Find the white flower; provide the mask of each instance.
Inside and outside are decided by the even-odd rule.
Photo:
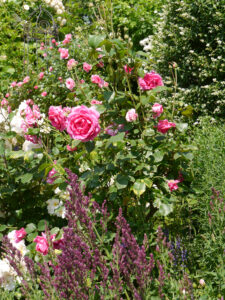
[[[55,211],[56,216],[60,217],[64,219],[65,218],[65,214],[66,210],[65,212],[65,207],[63,206],[61,207],[58,209],[57,209],[56,213]]]
[[[35,144],[30,141],[28,141],[26,140],[23,144],[22,148],[24,152],[31,151],[33,149],[37,149],[42,147],[42,145],[40,144]]]
[[[19,110],[16,115],[12,118],[11,123],[10,121],[11,130],[16,132],[17,134],[21,135],[25,132],[24,131],[21,127],[21,124],[22,126],[24,120],[23,119],[20,115]]]
[[[67,21],[65,20],[67,19],[63,19],[61,22],[61,26],[65,25]]]
[[[57,12],[57,14],[62,14],[64,12],[60,9],[58,9]]]
[[[8,117],[8,113],[4,108],[0,108],[0,124],[3,123],[5,123]]]
[[[58,186],[54,191],[55,194],[60,194],[61,191]]]
[[[52,215],[55,213],[55,209],[57,209],[59,207],[60,203],[61,202],[57,199],[50,199],[46,202],[48,203],[47,210],[48,208],[48,212],[51,216]]]
[[[2,260],[0,260],[0,272],[1,286],[6,290],[12,291],[15,287],[16,286],[15,275],[16,275],[14,271],[12,269],[8,261],[9,260],[4,259]]]
[[[29,6],[25,4],[23,7],[24,9],[28,11],[29,10]]]

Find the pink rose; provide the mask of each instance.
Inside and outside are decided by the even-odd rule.
[[[131,74],[131,73],[134,68],[128,67],[130,66],[126,65],[124,67],[125,72],[129,74]]]
[[[38,89],[38,86],[36,85],[35,84],[34,89]]]
[[[27,105],[34,105],[34,103],[32,99],[28,99],[26,102]]]
[[[170,180],[166,183],[168,183],[169,188],[171,192],[178,189],[178,185],[177,184],[181,182],[178,180]]]
[[[12,112],[11,106],[7,106],[7,110],[9,114],[10,113]]]
[[[111,136],[115,136],[118,132],[117,124],[114,123],[110,125],[105,128],[105,133]]]
[[[24,138],[28,141],[32,142],[34,144],[40,144],[41,146],[41,139],[39,138],[35,135],[24,135]]]
[[[68,71],[69,70],[70,70],[78,64],[78,62],[74,59],[70,59],[67,64]]]
[[[1,102],[1,106],[7,106],[9,104],[8,99],[7,101],[4,97],[3,100]]]
[[[46,48],[42,46],[41,45],[40,50],[44,50]]]
[[[157,127],[157,130],[160,132],[164,134],[167,133],[168,130],[172,127],[176,127],[176,124],[171,122],[167,122],[169,121],[166,119],[164,120],[159,120]]]
[[[17,82],[15,81],[11,83],[11,87],[13,88],[13,87],[17,86]]]
[[[51,46],[48,48],[51,50],[54,48]]]
[[[98,62],[97,67],[102,68],[104,67],[104,65],[103,61],[99,61],[99,64]]]
[[[65,130],[66,126],[66,117],[63,110],[61,106],[50,106],[48,114],[50,120],[52,125],[53,126],[57,129],[61,131]]]
[[[163,106],[160,104],[156,103],[152,106],[152,110],[154,114],[153,113],[153,118],[156,118],[160,116],[163,112]]]
[[[77,147],[75,147],[73,148],[68,145],[66,146],[68,151],[72,152],[77,150]]]
[[[44,42],[42,42],[41,45],[43,48],[45,46]]]
[[[62,77],[58,77],[58,79],[62,84],[63,81]]]
[[[52,44],[56,43],[56,40],[54,39],[52,39],[51,43],[52,41]]]
[[[20,87],[25,83],[21,82],[18,82],[17,85],[19,87]]]
[[[28,83],[30,81],[30,77],[28,76],[27,76],[23,79],[23,83]]]
[[[144,90],[151,90],[157,87],[158,86],[162,86],[164,85],[162,80],[161,76],[153,71],[152,71],[149,73],[145,74],[144,78],[139,78],[138,81],[141,89]]]
[[[97,105],[102,104],[102,101],[99,101],[94,99],[92,100],[91,101],[91,105]]]
[[[44,97],[47,96],[47,92],[45,91],[40,94]]]
[[[135,110],[136,109],[131,109],[126,113],[126,117],[125,117],[127,121],[127,122],[131,122],[136,121],[137,117],[138,119],[138,115]]]
[[[69,54],[68,49],[64,48],[59,48],[60,56],[61,59],[68,59],[69,58]]]
[[[85,82],[82,78],[80,81],[81,84],[84,84]]]
[[[63,40],[63,44],[67,44],[71,41],[72,37],[72,35],[70,34],[66,34],[65,37],[64,42]]]
[[[36,243],[37,243],[36,246],[36,251],[37,251],[43,254],[43,255],[47,255],[49,247],[49,245],[45,234],[43,233],[42,232],[42,236],[38,236],[32,241]]]
[[[84,64],[83,62],[83,70],[87,72],[89,72],[92,68],[92,66],[85,62]]]
[[[42,80],[44,76],[44,72],[41,72],[41,74],[40,72],[38,76],[39,80]]]
[[[47,53],[43,53],[43,57],[47,57]]]
[[[73,108],[67,119],[67,131],[71,138],[83,141],[83,142],[92,140],[98,135],[100,131],[100,127],[98,119],[99,119],[100,115],[94,108],[87,108],[87,107],[83,105]]]
[[[48,174],[46,181],[48,184],[53,184],[54,182],[54,181],[59,177],[54,175],[58,173],[57,172],[54,167]]]
[[[21,230],[16,230],[15,233],[15,242],[18,243],[23,239],[24,239],[27,234],[24,228],[19,229]]]
[[[8,93],[4,96],[7,98],[11,95]]]
[[[100,76],[96,75],[92,75],[91,78],[92,83],[98,84],[98,85],[100,88],[105,87],[109,86],[108,85],[108,83],[103,80]]]
[[[52,72],[53,71],[53,67],[51,67],[53,66],[49,67],[49,72]]]
[[[66,87],[71,90],[73,90],[74,86],[75,88],[75,83],[73,79],[72,78],[68,78],[67,80],[66,78]]]

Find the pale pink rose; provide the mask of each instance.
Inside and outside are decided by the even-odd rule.
[[[43,233],[42,232],[42,236],[38,236],[32,241],[36,243],[37,243],[36,246],[36,251],[37,251],[43,254],[43,255],[47,255],[49,247],[49,245],[45,234]]]
[[[38,86],[36,85],[35,84],[34,89],[38,89]]]
[[[144,78],[140,78],[138,79],[139,85],[142,90],[151,90],[157,87],[158,86],[162,86],[164,85],[162,80],[161,76],[153,71],[152,71],[149,73],[145,74]]]
[[[71,41],[72,37],[72,35],[70,34],[66,34],[65,37],[64,42],[63,40],[63,44],[67,44]]]
[[[43,48],[45,46],[44,42],[42,42],[41,45]]]
[[[65,130],[66,126],[66,117],[64,112],[61,106],[50,106],[48,113],[49,119],[51,122],[52,126],[53,126],[57,129],[61,131]]]
[[[4,96],[7,98],[11,95],[8,93]]]
[[[166,183],[168,183],[169,188],[171,192],[178,189],[178,185],[177,184],[181,181],[177,180],[170,180]]]
[[[31,106],[27,106],[25,110],[25,115],[26,113],[25,117],[25,121],[27,125],[31,127],[33,125],[36,123],[36,117],[35,117],[33,112],[31,108],[29,107]]]
[[[28,76],[26,76],[23,80],[23,82],[24,84],[29,82],[30,81],[30,77]]]
[[[68,71],[69,70],[70,70],[78,64],[78,62],[74,59],[70,59],[67,64]]]
[[[43,57],[47,57],[47,53],[43,53]]]
[[[103,51],[102,48],[96,48],[96,51],[101,52]]]
[[[89,64],[85,62],[83,64],[83,70],[87,72],[89,72],[92,68],[93,67]]]
[[[201,286],[205,286],[205,282],[204,279],[200,279],[199,282],[199,283]]]
[[[167,133],[168,130],[172,127],[174,127],[175,129],[176,125],[177,124],[168,121],[167,119],[163,120],[159,120],[157,127],[158,132],[160,132],[164,134]]]
[[[40,94],[44,97],[48,96],[47,95],[47,92],[45,91]]]
[[[83,105],[73,108],[67,119],[67,131],[71,138],[83,141],[83,142],[92,140],[99,134],[100,130],[99,119],[100,115],[93,107],[91,108],[87,108],[87,107]]]
[[[66,78],[66,87],[71,90],[73,90],[74,86],[75,88],[75,83],[73,79],[72,78],[68,78],[67,80]]]
[[[18,243],[22,240],[24,239],[27,234],[24,228],[19,229],[21,230],[16,230],[15,233],[15,242]]]
[[[17,86],[17,82],[15,81],[11,83],[11,87],[13,88],[13,87]]]
[[[103,80],[100,76],[96,75],[92,75],[91,78],[92,83],[98,84],[98,85],[100,88],[105,87],[109,86],[108,85],[108,83]]]
[[[10,113],[12,112],[11,106],[7,106],[7,110],[9,114]]]
[[[130,66],[126,65],[124,67],[125,72],[129,74],[131,74],[131,73],[134,68],[128,67]]]
[[[135,109],[131,109],[126,113],[126,117],[125,117],[127,121],[128,122],[132,122],[137,120],[138,116],[138,114],[137,114]]]
[[[21,82],[18,82],[17,85],[19,87],[20,87],[25,83]]]
[[[160,116],[163,112],[163,106],[161,104],[157,103],[156,103],[152,106],[152,110],[154,114],[153,113],[153,118],[156,118]]]
[[[1,106],[8,106],[9,103],[8,100],[7,101],[4,97],[3,100],[1,102]]]
[[[61,59],[68,59],[69,57],[69,53],[68,49],[64,48],[59,48],[60,56]]]
[[[66,146],[68,151],[72,152],[77,150],[77,147],[75,147],[73,148],[68,145]]]
[[[49,67],[49,72],[52,72],[53,71],[53,67],[51,67],[53,66]]]
[[[102,104],[102,101],[99,101],[95,99],[91,100],[91,105],[97,105]]]
[[[41,45],[40,50],[44,50],[46,48],[42,46]]]
[[[42,80],[44,76],[44,72],[40,72],[38,76],[39,80]]]
[[[98,59],[100,59],[104,56],[101,54],[100,54],[98,55]]]

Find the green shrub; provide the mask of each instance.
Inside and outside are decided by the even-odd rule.
[[[186,103],[193,104],[197,108],[199,113],[207,112],[221,116],[225,113],[225,99],[223,91],[225,86],[224,75],[225,70],[224,39],[225,22],[224,20],[225,2],[220,0],[208,0],[204,1],[200,0],[195,1],[185,0],[177,0],[173,1],[169,1],[164,7],[161,19],[156,25],[157,31],[154,37],[150,37],[150,41],[145,42],[151,45],[147,47],[147,51],[151,50],[151,57],[156,59],[156,69],[165,76],[171,76],[170,65],[175,61],[178,66],[178,80],[180,87],[180,99]]]

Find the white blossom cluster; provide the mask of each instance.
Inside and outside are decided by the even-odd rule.
[[[44,0],[45,3],[49,6],[55,9],[56,13],[59,15],[63,14],[64,11],[65,13],[65,8],[62,1],[60,0]]]
[[[55,215],[64,219],[65,217],[65,207],[63,204],[63,202],[69,198],[69,192],[67,191],[63,191],[61,190],[57,187],[54,191],[58,198],[54,198],[47,200],[47,209],[49,214],[51,215]]]

